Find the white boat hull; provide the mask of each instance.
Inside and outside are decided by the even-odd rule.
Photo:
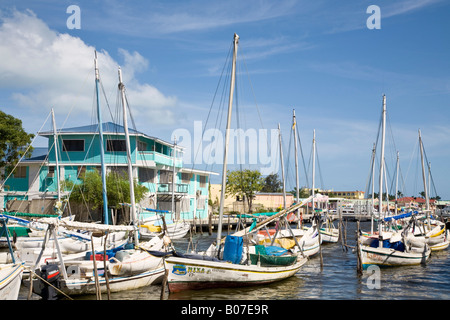
[[[276,267],[259,267],[255,265],[244,265],[220,262],[193,259],[189,258],[170,257],[165,259],[165,266],[168,276],[168,284],[170,292],[177,292],[185,290],[191,290],[222,287],[237,287],[257,285],[278,281],[293,276],[308,259],[302,257],[298,259],[296,263],[290,266]]]
[[[337,243],[339,239],[339,231],[338,229],[322,228],[320,229],[321,239],[323,242],[332,243]]]
[[[172,239],[180,239],[186,236],[189,231],[191,226],[189,223],[185,222],[176,222],[178,223],[170,224],[167,226],[167,235]],[[139,230],[141,239],[146,240],[150,239],[156,236],[158,236],[162,234],[162,232],[150,232],[148,228],[146,228],[140,227]]]
[[[24,267],[23,269],[23,264],[19,263],[14,264],[8,264],[0,266],[0,300],[17,300],[18,298]]]
[[[424,247],[422,251],[414,251],[404,252],[389,248],[383,248],[375,247],[377,248],[362,245],[360,249],[361,259],[363,268],[367,268],[369,265],[390,266],[402,266],[417,265],[425,263],[429,259],[431,250],[428,246]]]
[[[109,284],[110,292],[117,292],[139,288],[154,284],[160,283],[163,279],[165,270],[163,265],[159,268],[150,270],[137,274],[129,276],[117,276],[108,278]],[[70,278],[66,280],[60,280],[59,287],[64,293],[70,296],[73,295],[96,294],[96,285],[94,277],[87,278],[75,279]],[[99,285],[101,293],[106,293],[108,288],[105,277],[99,277]]]

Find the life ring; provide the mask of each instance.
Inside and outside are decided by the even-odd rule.
[[[286,221],[293,222],[294,222],[296,217],[295,218],[295,214],[296,213],[292,212],[288,214],[286,219],[288,220]]]

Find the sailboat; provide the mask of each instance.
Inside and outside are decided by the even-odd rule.
[[[269,243],[272,245],[276,243],[285,249],[294,249],[298,243],[301,247],[296,249],[301,251],[304,256],[311,257],[319,252],[319,236],[316,224],[314,224],[312,228],[302,227],[294,228],[290,228],[288,220],[284,218],[273,228],[261,230],[257,233],[255,241],[260,244],[265,243]],[[284,204],[284,209],[286,209],[286,194],[285,187],[284,164],[282,144],[280,124],[278,124],[280,152],[280,159],[282,171],[283,196]],[[306,205],[314,200],[314,194],[309,201],[304,201],[303,204]],[[296,213],[291,211],[290,215],[294,215]],[[294,125],[295,123],[295,110],[294,112]]]
[[[383,209],[382,205],[384,168],[385,162],[384,156],[385,140],[386,114],[386,96],[383,94],[382,125],[382,132],[379,181],[379,197],[378,238],[372,239],[367,244],[367,238],[363,239],[359,236],[359,255],[361,259],[362,268],[366,268],[370,265],[391,266],[396,266],[415,265],[424,263],[429,259],[431,251],[428,245],[425,243],[419,246],[413,246],[411,241],[414,237],[407,229],[402,232],[386,232],[383,230],[382,223],[383,220],[381,216]]]
[[[152,237],[159,236],[165,234],[173,240],[176,239],[180,239],[186,236],[191,228],[191,224],[187,221],[179,220],[168,219],[168,214],[171,213],[167,210],[159,210],[148,208],[141,208],[141,212],[140,216],[143,217],[142,211],[149,211],[155,213],[148,217],[139,220],[139,228],[140,238],[144,240],[148,240],[154,238]],[[164,222],[162,221],[164,216]]]
[[[167,274],[168,291],[175,292],[183,290],[225,287],[238,287],[268,283],[281,280],[294,275],[306,262],[307,258],[300,254],[294,254],[295,258],[290,264],[281,266],[263,266],[259,259],[253,265],[249,254],[257,254],[255,245],[250,245],[249,240],[244,244],[244,238],[250,231],[254,232],[271,222],[291,212],[303,204],[298,204],[292,209],[283,210],[259,223],[251,230],[252,226],[228,236],[223,240],[221,236],[226,182],[228,146],[235,81],[236,60],[239,36],[235,33],[233,43],[233,55],[229,97],[223,168],[222,169],[222,182],[218,229],[216,243],[211,245],[206,251],[200,254],[184,254],[176,253],[172,256],[166,257],[164,261]],[[286,254],[293,255],[286,250]]]
[[[432,251],[438,251],[447,249],[449,245],[449,240],[447,237],[446,223],[430,218],[431,212],[429,204],[429,197],[425,174],[425,162],[423,142],[422,140],[421,131],[418,131],[419,141],[419,145],[421,157],[422,173],[425,197],[425,210],[423,210],[424,216],[422,219],[414,219],[412,223],[408,226],[411,230],[408,230],[414,234],[414,238],[411,240],[413,245],[422,245],[425,243],[429,246]]]
[[[4,233],[7,240],[8,247],[8,251],[5,252],[6,256],[0,264],[0,300],[17,300],[18,298],[20,288],[24,269],[24,263],[20,262],[16,262],[10,239],[9,238],[7,227],[7,219],[3,217],[0,217],[1,232],[0,235]]]
[[[123,112],[123,117],[126,145],[131,205],[130,215],[134,225],[130,226],[123,226],[104,224],[97,224],[63,221],[52,218],[44,218],[39,221],[49,225],[48,232],[54,232],[57,227],[62,226],[68,229],[81,229],[93,232],[102,232],[107,235],[116,232],[128,232],[133,235],[134,243],[130,243],[123,247],[108,251],[106,249],[99,253],[93,250],[87,255],[67,255],[63,257],[58,242],[55,241],[59,258],[47,261],[43,275],[52,272],[56,275],[54,279],[58,292],[68,295],[89,294],[123,291],[145,286],[162,281],[164,273],[163,259],[160,254],[166,244],[170,244],[170,239],[162,237],[155,237],[149,241],[143,243],[139,243],[138,229],[136,223],[136,207],[134,193],[134,183],[132,173],[131,157],[124,86],[122,79],[121,69],[119,67],[119,88],[121,92]],[[41,284],[36,293],[47,295],[46,290],[49,289]],[[96,83],[98,80],[97,57],[95,59]],[[103,260],[97,268],[97,259]]]
[[[140,207],[139,214],[138,213],[139,228],[141,239],[151,239],[152,237],[160,235],[164,233],[172,239],[179,239],[185,237],[191,229],[191,225],[188,221],[175,218],[175,192],[176,166],[175,166],[177,154],[177,150],[176,137],[175,137],[173,146],[172,181],[170,188],[172,193],[171,200],[171,211],[167,210],[160,210],[149,208]],[[162,229],[164,225],[165,230]]]
[[[321,241],[329,243],[334,243],[338,242],[339,238],[339,229],[336,228],[333,223],[332,218],[326,210],[325,216],[325,220],[321,224],[318,231],[320,234]],[[313,145],[312,149],[313,157],[312,155],[313,162],[312,185],[312,196],[313,194],[312,207],[313,211],[315,212],[315,197],[316,199],[315,190],[315,170],[316,148],[316,140],[315,129],[313,132]],[[318,218],[320,221],[320,215]]]
[[[77,254],[79,255],[91,250],[91,240],[88,234],[75,231],[71,231],[60,226],[55,234],[46,239],[47,224],[40,223],[36,221],[28,220],[2,213],[1,217],[5,218],[9,221],[13,221],[17,224],[23,226],[32,231],[26,236],[17,237],[14,242],[14,247],[17,260],[24,263],[23,279],[29,278],[29,269],[35,265],[38,259],[38,264],[44,264],[46,260],[55,258],[54,241],[58,240],[61,252],[65,255],[68,254]],[[62,221],[72,221],[75,216],[62,217],[62,212],[61,208],[62,204],[61,197],[60,179],[58,159],[58,141],[54,113],[53,107],[51,111],[54,139],[54,148],[56,164],[56,173],[57,199],[55,208],[58,218]],[[107,241],[104,236],[94,238],[94,247],[98,250],[105,248],[110,249],[120,247],[127,243],[128,232],[123,231],[110,234]],[[44,241],[47,241],[46,250],[41,250]],[[0,243],[5,243],[5,238],[1,238]],[[30,213],[29,216],[34,216]]]

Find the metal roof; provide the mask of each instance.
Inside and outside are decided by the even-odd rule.
[[[88,125],[76,127],[57,129],[58,134],[98,134],[99,130],[98,124],[91,124],[93,125]],[[115,134],[120,135],[125,134],[124,126],[111,122],[106,122],[102,124],[103,133],[107,135]],[[139,135],[148,138],[165,145],[172,147],[174,146],[174,144],[146,134],[136,130],[129,128],[129,134],[138,136]],[[46,137],[54,135],[53,131],[45,131],[43,132],[39,132],[38,135]],[[184,147],[176,145],[178,149],[184,149]]]

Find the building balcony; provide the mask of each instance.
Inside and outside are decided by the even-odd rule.
[[[179,200],[187,194],[188,194],[189,189],[189,185],[187,184],[175,184],[174,186],[175,188],[173,194],[172,191],[172,183],[158,183],[157,186],[157,200],[159,201],[163,201],[167,202],[172,200],[172,194],[175,201],[181,201]]]
[[[154,151],[139,151],[138,154],[137,160],[140,161],[153,161],[157,164],[159,164],[169,166],[173,166],[173,157],[168,155],[164,154]],[[182,157],[179,157],[175,158],[175,166],[178,167],[182,167]]]
[[[160,193],[172,193],[172,183],[158,183],[157,186],[157,192]],[[174,184],[174,193],[188,193],[189,189],[189,185],[187,184]]]

